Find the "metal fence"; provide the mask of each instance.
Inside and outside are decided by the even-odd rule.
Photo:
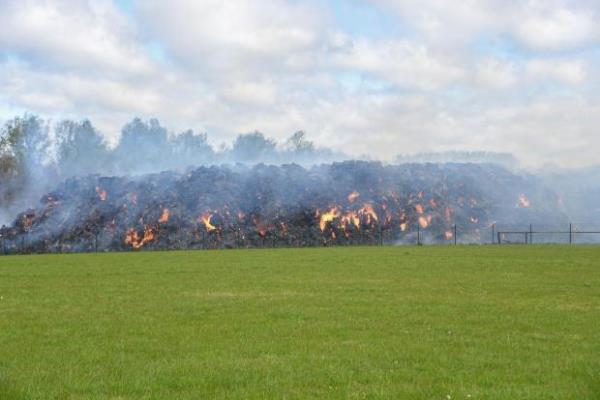
[[[171,232],[164,241],[144,247],[144,250],[192,250],[257,247],[299,247],[373,245],[429,245],[514,244],[600,244],[600,223],[523,224],[508,224],[496,223],[485,227],[477,226],[468,223],[461,225],[454,225],[444,232],[434,229],[421,228],[418,224],[405,231],[386,230],[379,227],[349,238],[341,238],[333,239],[320,236],[321,232],[317,231],[314,237],[301,243],[274,237],[268,235],[250,244],[240,239],[239,232],[220,231],[216,233],[207,233],[202,230],[200,235],[193,237],[188,234],[181,235],[178,230]],[[117,243],[100,241],[97,234],[82,235],[77,245],[62,246],[58,241],[56,246],[39,250],[27,233],[11,240],[0,236],[0,255],[21,254],[44,252],[96,252],[133,250]]]
[[[521,226],[496,226],[495,243],[502,244],[512,244],[516,243],[531,244],[537,243],[580,244],[589,244],[600,243],[600,225],[591,223],[570,223],[557,225],[544,224]]]
[[[440,239],[439,234],[434,235],[429,231],[418,227],[408,232],[398,240],[398,244],[434,245],[439,244],[455,245],[484,244],[600,244],[600,223],[527,224],[511,224],[495,223],[486,228],[454,225],[445,239]]]

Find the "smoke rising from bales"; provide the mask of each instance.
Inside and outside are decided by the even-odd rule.
[[[113,147],[109,145],[89,121],[74,121],[66,120],[53,124],[37,116],[27,115],[9,120],[2,128],[0,136],[0,223],[6,223],[12,220],[18,211],[36,206],[41,196],[67,178],[95,174],[106,176],[136,176],[170,170],[182,171],[191,166],[244,163],[250,165],[263,162],[270,164],[296,163],[304,166],[348,158],[340,152],[315,146],[302,131],[295,132],[284,142],[278,143],[257,131],[239,135],[231,145],[215,148],[208,143],[208,135],[190,130],[177,133],[170,132],[156,120],[143,121],[136,118],[123,127],[119,141]]]
[[[104,176],[137,177],[163,171],[175,171],[181,173],[199,166],[244,164],[250,166],[262,163],[272,165],[297,164],[306,167],[346,160],[352,158],[336,149],[318,147],[301,131],[295,132],[282,142],[277,142],[256,131],[239,135],[232,143],[215,148],[208,142],[208,134],[193,131],[171,132],[154,119],[143,121],[136,118],[123,127],[118,143],[109,145],[89,120],[75,121],[67,120],[52,123],[34,115],[27,115],[9,120],[0,131],[0,225],[12,223],[20,212],[38,206],[40,199],[66,179],[91,175]],[[425,153],[397,156],[393,164],[433,164],[462,163],[495,165],[506,173],[520,176],[521,190],[539,194],[541,199],[552,199],[549,209],[554,207],[554,198],[559,200],[561,213],[568,218],[600,222],[600,168],[571,171],[556,168],[530,172],[519,171],[519,161],[508,153],[454,151],[443,153]],[[498,192],[489,184],[495,180],[480,175],[468,177],[462,174],[458,180],[474,179],[477,187],[484,192]],[[511,220],[516,216],[510,207],[495,217]],[[514,203],[514,192],[505,194],[506,202]],[[454,169],[454,173],[465,174],[468,169]],[[494,177],[503,175],[496,171]],[[538,201],[537,207],[545,206]]]

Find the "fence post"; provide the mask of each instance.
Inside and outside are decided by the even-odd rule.
[[[533,231],[532,224],[530,224],[530,231],[529,238],[530,244],[533,244]]]
[[[569,244],[572,244],[572,223],[570,223],[569,226]]]
[[[498,244],[501,244],[501,233],[499,232],[497,232],[497,236]]]
[[[454,245],[457,245],[457,226],[458,225],[454,224]]]
[[[492,233],[491,240],[492,238],[491,243],[494,244],[495,242],[495,224],[496,223],[492,224]]]
[[[421,225],[417,224],[417,245],[420,245],[421,244],[420,239],[420,226]]]

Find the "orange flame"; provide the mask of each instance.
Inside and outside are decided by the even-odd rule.
[[[348,195],[348,199],[349,203],[353,203],[360,195],[360,193],[356,191],[354,191]]]
[[[365,203],[362,208],[358,211],[360,216],[366,217],[366,222],[369,226],[373,221],[377,221],[379,220],[377,215],[372,205],[368,203]]]
[[[453,232],[451,231],[446,231],[444,234],[445,241],[446,240],[451,240],[454,236]]]
[[[254,224],[259,235],[264,238],[268,232],[269,228],[271,228],[271,226],[269,226],[262,224],[256,216],[253,216],[252,219],[253,224]]]
[[[423,214],[424,212],[424,208],[421,204],[417,204],[415,205],[415,209],[417,213],[418,214]]]
[[[168,221],[170,216],[170,212],[168,208],[163,208],[163,210],[161,216],[158,220],[159,223],[167,223]]]
[[[124,244],[131,245],[133,249],[139,249],[156,238],[153,229],[149,226],[145,226],[144,230],[144,234],[141,239],[136,229],[131,228],[127,231],[125,239]]]
[[[356,226],[356,229],[360,229],[360,219],[358,215],[353,211],[348,211],[340,220],[340,224],[342,228],[347,229],[349,225],[353,225]],[[348,232],[346,232],[346,236],[348,236]]]
[[[212,215],[210,212],[206,212],[199,217],[199,222],[204,223],[205,227],[208,232],[212,231],[216,229],[216,226],[212,225],[211,222]]]
[[[332,207],[329,211],[322,214],[320,216],[319,226],[321,231],[324,231],[327,224],[331,222],[340,215],[337,207]]]
[[[356,229],[360,229],[360,223],[361,225],[360,217],[353,211],[348,211],[341,219],[341,224],[344,229],[346,229],[350,224],[355,225]]]
[[[407,230],[408,226],[409,225],[405,222],[404,222],[400,224],[400,228],[402,232],[403,230],[403,232]]]
[[[97,185],[95,189],[100,201],[106,201],[108,197],[107,191],[98,186]]]
[[[424,217],[425,216],[420,216],[418,220],[420,226],[424,229],[428,227],[429,225],[429,223],[428,218]]]

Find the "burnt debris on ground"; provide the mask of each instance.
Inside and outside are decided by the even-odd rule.
[[[468,233],[468,240],[477,243],[489,240],[482,235],[498,219],[505,221],[538,221],[561,218],[560,200],[552,191],[545,189],[532,177],[517,175],[499,166],[482,164],[418,164],[386,165],[376,162],[350,161],[304,168],[296,165],[246,167],[242,165],[201,167],[181,173],[167,172],[134,178],[90,176],[70,179],[43,197],[38,207],[21,213],[12,225],[0,230],[3,254],[104,251],[235,248],[412,243],[417,239],[430,243],[452,242],[456,229]]]

